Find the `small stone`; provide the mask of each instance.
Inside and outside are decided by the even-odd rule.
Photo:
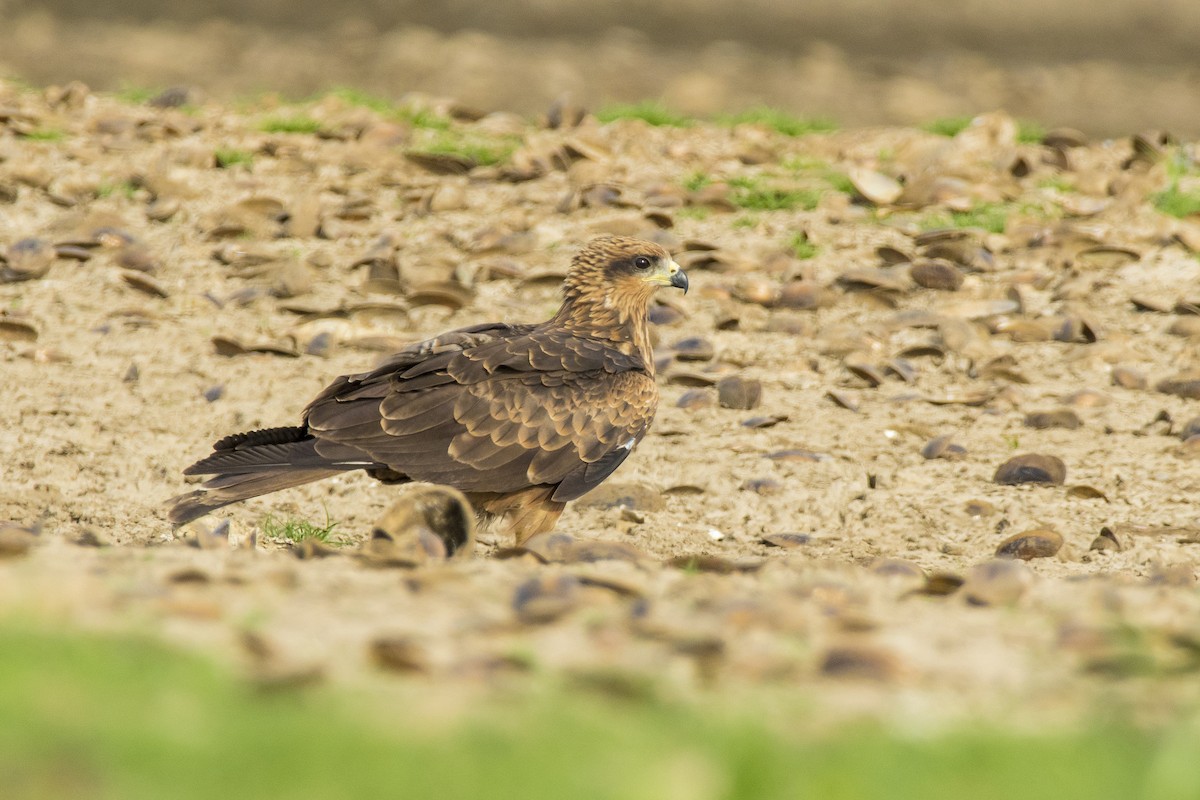
[[[951,434],[934,437],[922,447],[921,454],[927,460],[939,459],[954,460],[961,460],[967,453],[966,449],[960,445],[953,443]]]
[[[979,518],[987,517],[996,513],[996,509],[994,505],[986,500],[979,499],[975,499],[967,502],[964,509],[969,516]]]
[[[811,538],[808,534],[792,533],[779,533],[777,534],[769,534],[762,537],[761,541],[766,544],[773,546],[787,549],[791,549],[804,546],[810,543]]]
[[[1030,428],[1041,429],[1059,428],[1071,430],[1076,429],[1082,426],[1082,422],[1076,413],[1069,409],[1059,409],[1051,411],[1037,412],[1027,414],[1024,420],[1024,425]]]
[[[780,481],[770,478],[758,478],[756,479],[747,479],[741,484],[740,489],[744,491],[751,491],[761,495],[767,496],[779,494],[783,491],[783,485]]]
[[[944,259],[922,259],[913,264],[911,271],[911,275],[914,282],[921,287],[943,291],[956,291],[961,288],[964,278],[960,270],[952,263]]]
[[[0,559],[25,555],[37,542],[39,538],[37,530],[22,527],[9,523],[0,523]]]
[[[1015,604],[1026,592],[1032,584],[1034,576],[1027,566],[1019,561],[997,558],[975,566],[968,572],[962,591],[967,602],[974,605],[993,606],[1006,606]]]
[[[533,578],[521,584],[514,593],[512,604],[519,620],[526,624],[544,624],[559,618],[574,609],[580,601],[580,583],[578,579],[569,575],[562,574]]]
[[[720,380],[717,384],[719,404],[723,407],[732,409],[749,410],[758,407],[761,402],[762,388],[760,381],[732,376]]]
[[[820,666],[820,671],[824,676],[846,679],[853,679],[883,682],[895,679],[901,671],[900,662],[893,653],[876,647],[863,645],[844,645],[831,647],[823,657]]]
[[[1059,457],[1037,454],[1025,454],[1016,456],[1003,463],[996,471],[993,482],[1004,485],[1014,485],[1030,483],[1063,484],[1067,475],[1064,462]]]
[[[410,638],[399,636],[377,638],[368,644],[371,660],[381,669],[401,673],[423,673],[429,670],[428,654]]]
[[[1145,389],[1151,383],[1146,378],[1145,374],[1132,367],[1112,367],[1112,385],[1116,386],[1120,386],[1124,389],[1129,389],[1140,390]]]
[[[676,358],[681,361],[711,361],[715,354],[715,348],[711,342],[700,337],[690,337],[676,342],[672,345]]]
[[[685,391],[676,402],[676,407],[690,410],[710,407],[715,404],[716,398],[710,389],[697,388]]]
[[[1107,526],[1102,528],[1100,532],[1090,545],[1089,550],[1094,551],[1110,551],[1121,552],[1123,548],[1115,532]]]
[[[1026,532],[1016,534],[1007,538],[997,547],[996,554],[997,558],[1013,558],[1027,561],[1031,559],[1051,557],[1058,553],[1064,542],[1063,537],[1055,531],[1048,529],[1034,529]]]

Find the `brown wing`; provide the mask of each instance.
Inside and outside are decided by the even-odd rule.
[[[615,469],[649,427],[657,405],[657,387],[638,357],[624,354],[602,341],[545,329],[526,332],[516,330],[470,347],[431,347],[423,354],[399,355],[377,371],[340,380],[320,395],[307,411],[307,426],[316,440],[316,451],[344,452],[347,446],[413,480],[442,483],[473,492],[513,492],[535,485],[559,485],[555,500],[571,500],[593,487]]]

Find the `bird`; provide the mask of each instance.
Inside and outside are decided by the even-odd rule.
[[[171,498],[168,518],[179,526],[229,504],[357,469],[386,484],[429,483],[453,487],[463,493],[476,513],[478,530],[522,544],[535,535],[553,530],[567,503],[595,488],[621,465],[649,430],[659,402],[648,317],[651,298],[660,286],[688,289],[688,277],[662,245],[629,237],[602,236],[585,243],[573,257],[562,287],[563,298],[557,313],[545,322],[524,324],[488,323],[457,329],[405,347],[371,371],[336,378],[303,410],[300,424],[232,434],[213,444],[213,452],[185,469],[183,474],[211,476],[197,490]]]

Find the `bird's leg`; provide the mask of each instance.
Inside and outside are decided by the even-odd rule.
[[[555,487],[537,486],[517,492],[504,494],[474,493],[466,495],[479,516],[480,529],[503,537],[512,534],[516,546],[520,546],[534,536],[552,530],[565,507],[565,503],[550,500]]]

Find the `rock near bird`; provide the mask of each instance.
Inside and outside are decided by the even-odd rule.
[[[199,489],[171,500],[170,521],[181,525],[231,503],[354,470],[363,470],[384,483],[429,482],[461,489],[475,509],[481,529],[522,542],[554,527],[566,504],[601,484],[628,456],[649,430],[659,399],[646,315],[654,290],[665,285],[687,290],[688,278],[662,246],[627,237],[603,237],[591,241],[574,257],[564,285],[562,306],[552,318],[539,324],[484,324],[455,330],[407,347],[370,372],[339,377],[309,404],[299,425],[234,434],[215,443],[212,453],[183,471],[188,475],[212,475]]]

